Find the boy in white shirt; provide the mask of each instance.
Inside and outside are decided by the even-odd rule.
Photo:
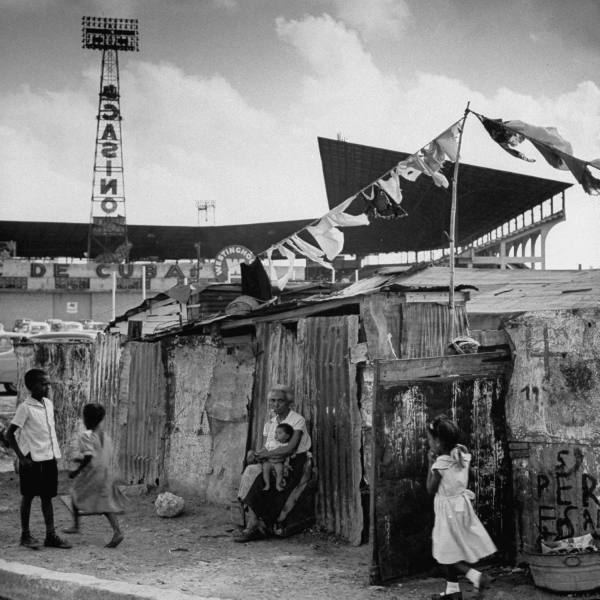
[[[58,473],[56,460],[61,456],[55,429],[53,404],[47,397],[49,391],[50,381],[46,372],[40,369],[30,369],[25,375],[25,384],[31,395],[18,406],[7,433],[7,438],[18,458],[19,466],[20,489],[22,497],[20,511],[22,532],[20,544],[36,550],[40,545],[39,541],[31,535],[29,528],[31,506],[34,496],[40,496],[41,506],[46,528],[46,537],[43,546],[58,548],[71,548],[71,544],[61,539],[55,532],[52,500],[57,494]],[[18,442],[15,434],[18,430]]]

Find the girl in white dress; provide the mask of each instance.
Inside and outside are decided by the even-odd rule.
[[[494,553],[497,549],[472,507],[471,500],[475,497],[472,491],[467,489],[471,457],[465,446],[458,444],[460,431],[455,422],[443,417],[438,417],[428,425],[427,432],[430,450],[428,454],[429,466],[427,481],[427,489],[430,494],[435,494],[434,504],[435,522],[432,534],[433,548],[433,557],[444,569],[447,581],[445,593],[432,597],[447,600],[461,600],[462,596],[458,582],[459,574],[465,575],[480,595],[489,582],[488,577],[470,566],[482,558]]]

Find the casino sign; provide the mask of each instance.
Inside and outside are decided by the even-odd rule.
[[[245,246],[237,245],[232,245],[224,248],[219,251],[215,258],[214,268],[217,281],[223,282],[241,279],[241,263],[250,264],[255,258],[254,253]]]

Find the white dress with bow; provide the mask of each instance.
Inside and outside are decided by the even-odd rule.
[[[467,487],[471,457],[463,446],[465,453],[455,448],[450,455],[440,455],[430,469],[439,471],[441,478],[434,500],[435,522],[432,534],[433,548],[433,556],[439,564],[454,564],[461,561],[474,563],[484,557],[494,553],[497,549],[472,507],[471,501],[475,496]],[[459,451],[462,458],[463,467],[460,463]]]

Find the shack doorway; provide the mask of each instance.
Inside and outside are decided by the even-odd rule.
[[[373,465],[371,483],[371,540],[373,551],[371,582],[379,583],[425,571],[434,565],[431,555],[431,531],[433,524],[433,502],[426,490],[427,464],[427,447],[426,424],[437,415],[444,414],[456,420],[462,431],[462,440],[472,454],[476,477],[469,485],[476,495],[474,507],[502,554],[511,556],[513,543],[513,522],[510,507],[510,462],[507,450],[504,403],[508,362],[506,352],[490,352],[471,355],[388,361],[376,361],[373,415]]]

